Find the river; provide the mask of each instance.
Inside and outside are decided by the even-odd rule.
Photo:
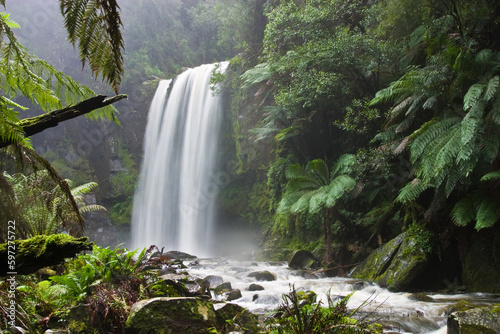
[[[370,319],[384,325],[384,333],[446,333],[447,314],[453,304],[460,300],[466,300],[479,304],[500,303],[500,295],[478,293],[472,294],[451,294],[428,293],[432,300],[425,302],[411,299],[412,293],[393,293],[375,284],[356,279],[336,277],[321,277],[321,273],[313,274],[303,271],[291,270],[285,262],[238,261],[227,258],[207,258],[189,262],[187,269],[191,276],[202,279],[210,275],[220,276],[223,282],[230,282],[233,289],[240,289],[242,297],[231,302],[244,307],[256,314],[263,317],[283,302],[282,295],[290,292],[292,285],[297,290],[314,291],[325,306],[327,293],[334,298],[338,296],[342,297],[353,293],[347,306],[353,310],[363,305],[357,316],[370,315]],[[276,281],[258,281],[253,277],[249,277],[248,273],[267,270],[276,276]],[[248,291],[248,286],[253,283],[261,285],[265,290],[259,291]]]

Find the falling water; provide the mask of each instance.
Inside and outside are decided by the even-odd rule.
[[[186,71],[178,76],[173,83],[169,81],[161,81],[154,96],[149,112],[144,144],[144,155],[138,188],[134,199],[131,242],[133,248],[147,247],[153,245],[171,250],[177,250],[203,256],[210,255],[211,243],[214,224],[214,206],[217,190],[211,177],[215,174],[218,138],[221,118],[221,104],[220,97],[213,94],[209,82],[212,71],[218,66],[220,71],[225,71],[227,63],[220,64],[204,65]]]

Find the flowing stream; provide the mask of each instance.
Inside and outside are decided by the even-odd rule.
[[[144,155],[138,188],[134,200],[131,234],[131,245],[133,249],[154,245],[207,256],[210,252],[214,226],[214,206],[217,193],[217,188],[211,180],[216,168],[218,138],[221,118],[220,98],[210,88],[210,78],[213,70],[225,71],[227,63],[200,66],[183,72],[173,81],[161,81],[152,102],[149,112],[144,144]]]
[[[393,293],[374,284],[355,279],[337,277],[329,278],[316,274],[289,269],[286,262],[235,261],[230,259],[216,258],[212,259],[202,259],[189,263],[188,272],[196,278],[204,278],[210,275],[219,276],[225,282],[230,282],[233,289],[240,289],[242,297],[230,302],[238,304],[259,315],[264,316],[283,302],[282,295],[290,292],[290,287],[294,286],[296,290],[313,291],[317,294],[323,305],[327,305],[327,294],[334,298],[338,296],[346,296],[353,292],[348,305],[349,309],[355,309],[363,305],[356,315],[362,317],[366,315],[371,320],[384,325],[384,331],[388,333],[446,333],[447,313],[452,305],[461,300],[467,300],[476,304],[483,304],[500,303],[500,296],[480,293],[451,295],[431,293],[427,295],[434,300],[427,302],[412,300],[410,293]],[[276,281],[258,281],[253,277],[247,277],[250,272],[268,270],[276,276]],[[248,291],[248,286],[253,283],[261,285],[264,289],[260,291]]]

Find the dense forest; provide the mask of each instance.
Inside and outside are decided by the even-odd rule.
[[[134,194],[138,180],[149,104],[160,79],[174,78],[187,67],[228,60],[228,71],[211,77],[214,84],[220,84],[225,107],[220,159],[223,170],[231,171],[231,179],[219,189],[217,208],[221,229],[236,226],[251,235],[258,247],[255,256],[262,260],[289,260],[294,251],[307,250],[320,260],[322,268],[335,268],[333,275],[345,276],[377,249],[400,237],[412,244],[405,256],[422,265],[411,283],[394,289],[448,289],[452,291],[500,292],[500,74],[500,3],[495,0],[350,0],[164,0],[80,0],[22,1],[0,0],[3,11],[0,18],[0,171],[0,243],[17,242],[19,274],[37,273],[38,284],[27,277],[19,293],[25,297],[18,315],[26,329],[50,328],[52,319],[73,319],[75,306],[84,302],[106,313],[103,319],[92,313],[92,323],[102,332],[122,332],[131,304],[146,297],[184,295],[180,287],[154,285],[156,292],[141,290],[153,277],[137,272],[157,262],[149,250],[107,249],[127,242]],[[87,238],[94,242],[93,255],[85,254],[58,267],[47,268],[92,247]],[[31,237],[38,246],[20,245]],[[377,281],[376,277],[360,273],[358,277]],[[2,275],[9,271],[2,257]],[[8,294],[1,291],[0,300],[8,301]],[[29,318],[30,311],[40,315],[40,319]],[[12,221],[15,225],[15,239],[10,232]],[[58,248],[57,241],[71,245]],[[76,238],[61,237],[61,231]]]

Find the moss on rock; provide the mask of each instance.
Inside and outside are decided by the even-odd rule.
[[[201,333],[206,332],[213,327],[218,328],[220,325],[212,303],[209,301],[191,297],[160,297],[151,299],[139,301],[133,305],[129,316],[126,322],[126,333],[131,334],[160,333],[170,334],[181,333]]]
[[[500,333],[500,304],[493,305],[482,307],[476,307],[468,310],[455,312],[448,317],[448,334],[476,334],[480,333],[485,334],[489,334]]]
[[[404,291],[410,289],[414,283],[414,281],[425,268],[429,261],[428,250],[424,249],[419,246],[419,241],[412,237],[408,237],[404,232],[374,252],[361,264],[353,270],[351,277],[361,279],[374,281],[383,287],[387,287],[390,291]]]
[[[44,267],[50,266],[62,263],[67,258],[73,257],[82,251],[91,250],[93,243],[88,242],[88,237],[76,238],[66,234],[56,234],[54,235],[39,235],[29,239],[22,240],[18,240],[14,242],[16,254],[16,265],[15,269],[18,274],[30,274]],[[0,275],[4,275],[9,271],[7,257],[8,249],[7,244],[0,244],[0,259],[5,259],[5,261],[1,261],[0,268]]]

